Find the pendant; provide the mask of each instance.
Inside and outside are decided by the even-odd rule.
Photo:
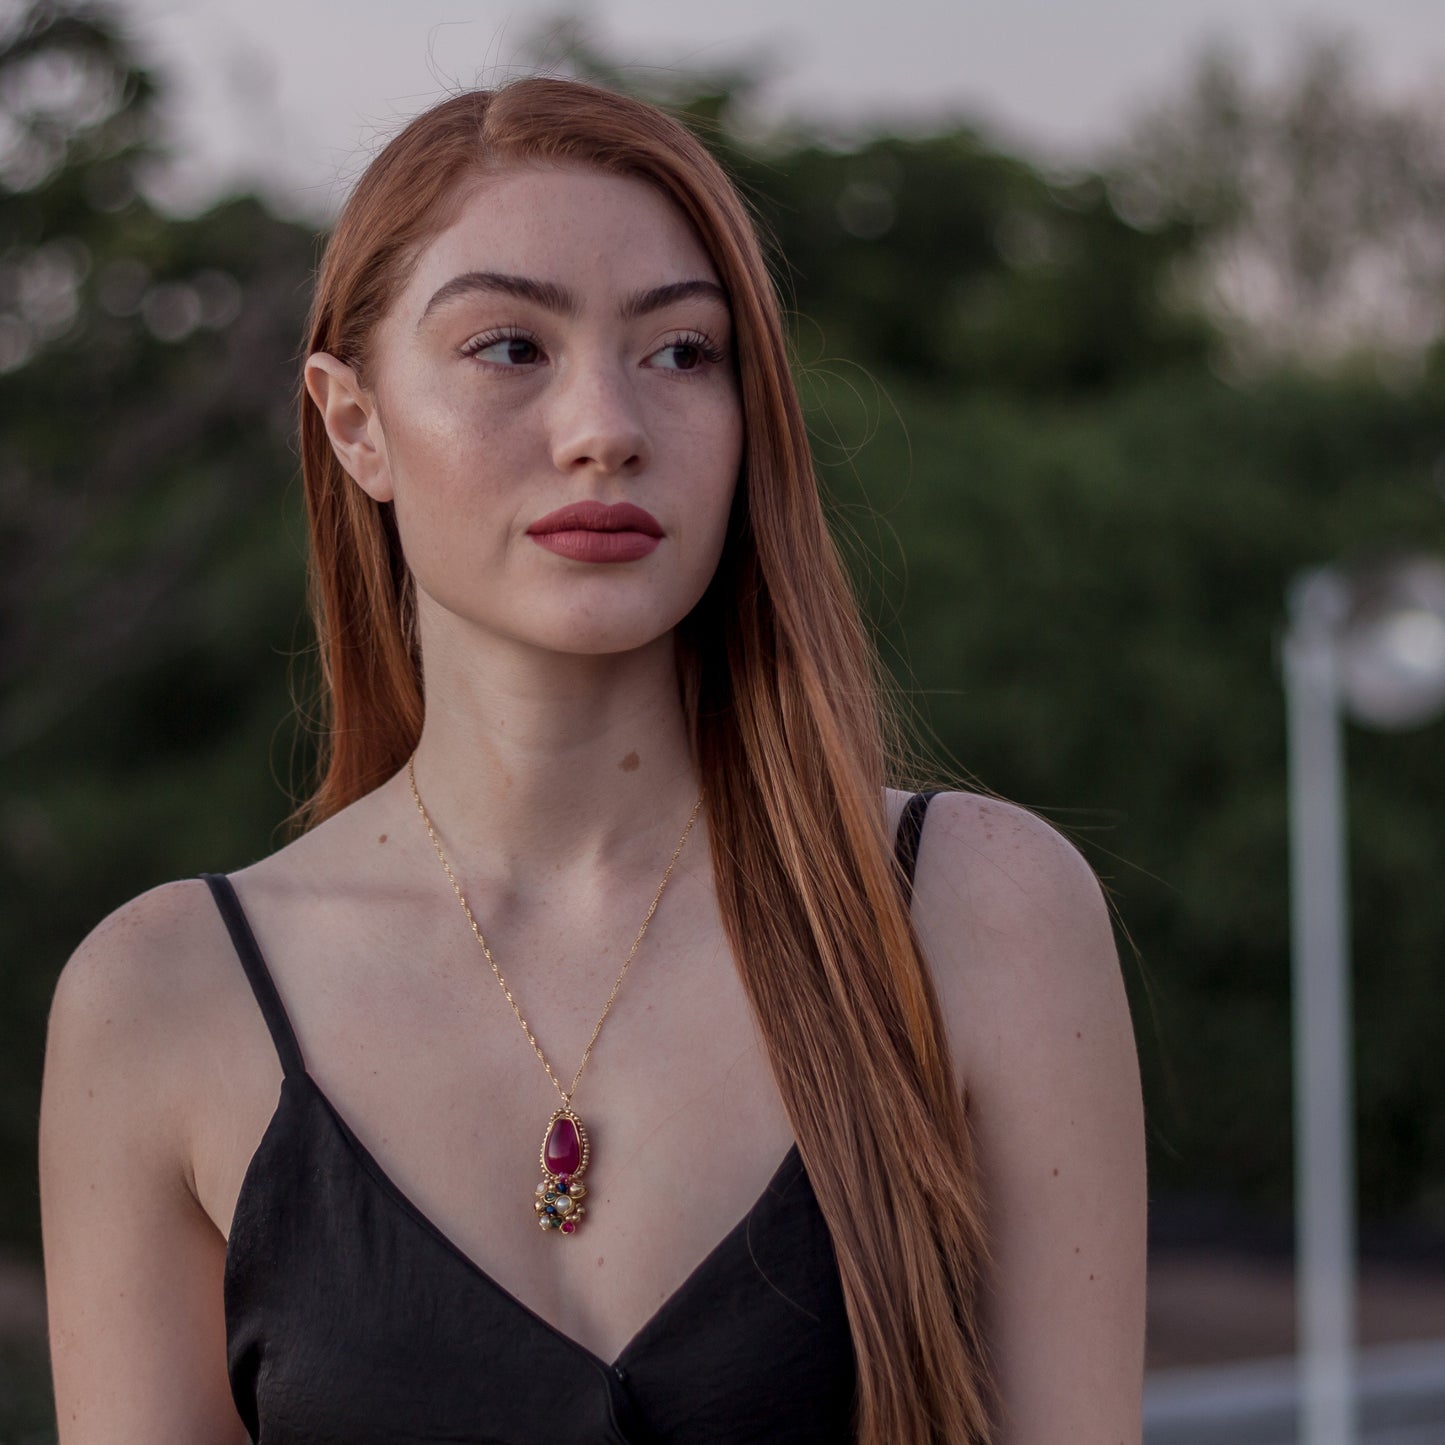
[[[565,1106],[555,1110],[549,1120],[540,1153],[540,1164],[545,1178],[536,1187],[535,1210],[539,1226],[545,1231],[558,1231],[567,1235],[574,1234],[585,1210],[580,1201],[587,1191],[580,1179],[589,1162],[590,1148],[586,1129],[579,1117]]]

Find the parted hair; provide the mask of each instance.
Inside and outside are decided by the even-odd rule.
[[[427,242],[450,223],[477,180],[518,165],[581,165],[642,180],[666,196],[690,222],[714,264],[731,306],[744,429],[743,459],[722,559],[706,593],[675,633],[679,681],[707,804],[720,913],[788,1115],[835,1248],[859,1373],[854,1436],[863,1445],[956,1445],[989,1439],[990,1395],[978,1312],[984,1237],[965,1104],[957,1092],[936,997],[901,887],[882,808],[890,727],[878,660],[824,515],[787,351],[781,308],[750,211],[716,160],[686,126],[656,107],[582,82],[530,77],[499,88],[456,93],[409,122],[369,164],[342,211],[324,251],[308,325],[307,352],[330,352],[367,377],[370,339]],[[309,521],[312,610],[319,643],[323,703],[320,770],[300,822],[319,823],[398,772],[418,742],[425,711],[412,582],[389,504],[377,504],[345,475],[303,386],[300,397],[301,452]]]

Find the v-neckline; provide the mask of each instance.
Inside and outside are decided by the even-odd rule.
[[[418,1226],[490,1291],[596,1367],[611,1374],[619,1370],[630,1354],[718,1257],[772,1195],[785,1172],[795,1160],[802,1170],[797,1141],[793,1142],[748,1210],[709,1250],[631,1335],[615,1359],[608,1361],[546,1319],[488,1273],[409,1197],[369,1150],[310,1073],[304,1069],[284,1075],[277,1105],[253,1157],[259,1156],[281,1112],[287,1084],[304,1088],[321,1104],[350,1152],[386,1195]],[[234,1221],[253,1175],[248,1166],[238,1193],[230,1235],[235,1235]],[[229,1237],[226,1250],[228,1266],[231,1258]]]

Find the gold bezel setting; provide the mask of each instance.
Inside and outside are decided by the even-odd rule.
[[[564,1106],[554,1111],[548,1120],[539,1154],[539,1164],[544,1177],[537,1187],[534,1208],[539,1226],[543,1231],[569,1235],[575,1233],[586,1208],[579,1202],[588,1190],[580,1180],[590,1161],[590,1143],[584,1122],[571,1109]],[[547,1145],[557,1121],[566,1118],[575,1130],[578,1143],[578,1165],[569,1172],[554,1173],[547,1165]]]

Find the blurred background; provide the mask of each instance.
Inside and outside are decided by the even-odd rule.
[[[595,77],[685,109],[741,181],[772,237],[829,506],[905,701],[938,751],[989,788],[1041,811],[1079,841],[1115,897],[1145,1079],[1152,1175],[1150,1368],[1157,1393],[1262,1379],[1293,1348],[1289,924],[1285,733],[1278,660],[1286,584],[1305,567],[1398,549],[1445,551],[1445,23],[1432,0],[1354,7],[1036,0],[983,14],[898,0],[880,18],[786,3],[729,5],[728,29],[618,0],[564,16],[492,6],[317,4],[0,3],[0,1445],[51,1441],[34,1149],[46,1008],[64,958],[105,912],[156,882],[243,863],[278,844],[312,754],[291,702],[311,689],[292,396],[318,233],[384,136],[447,88],[537,69]],[[1362,1338],[1372,1350],[1445,1342],[1445,785],[1440,724],[1349,735]]]

